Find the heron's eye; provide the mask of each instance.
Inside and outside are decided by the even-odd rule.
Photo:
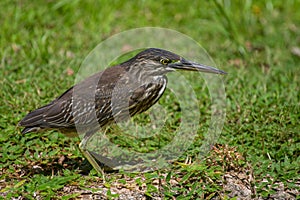
[[[161,59],[160,62],[164,65],[166,65],[171,62],[169,59]]]

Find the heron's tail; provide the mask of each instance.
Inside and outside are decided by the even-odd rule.
[[[23,134],[31,132],[36,132],[43,128],[46,128],[47,126],[46,122],[44,120],[44,115],[48,109],[48,105],[43,107],[42,107],[35,110],[26,115],[18,124],[20,126],[26,127],[22,130],[22,132]]]

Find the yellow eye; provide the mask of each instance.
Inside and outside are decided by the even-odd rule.
[[[170,61],[169,59],[161,59],[160,62],[165,65],[166,65],[171,62]]]

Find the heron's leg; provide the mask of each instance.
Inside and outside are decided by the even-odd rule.
[[[86,148],[87,143],[90,138],[93,134],[86,133],[84,137],[79,145],[79,148],[84,156],[97,172],[97,173],[102,175],[103,180],[105,183],[105,176],[104,172],[97,162],[94,158]]]

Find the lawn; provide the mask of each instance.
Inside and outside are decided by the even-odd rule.
[[[228,0],[200,1],[191,2],[183,1],[73,1],[11,1],[5,0],[0,2],[0,78],[1,87],[0,94],[0,199],[40,199],[127,198],[206,199],[230,199],[236,197],[244,199],[278,199],[280,195],[284,199],[299,199],[300,175],[300,69],[300,2],[292,0],[282,1],[232,1]],[[208,154],[200,159],[199,154],[209,124],[211,113],[211,100],[205,82],[194,77],[192,86],[199,102],[200,121],[196,136],[187,150],[166,168],[146,173],[130,173],[122,171],[107,172],[102,176],[97,174],[86,161],[78,148],[80,138],[69,138],[56,131],[22,134],[17,124],[28,112],[48,103],[73,85],[81,65],[90,52],[101,42],[118,33],[138,27],[160,27],[172,29],[185,34],[197,41],[211,56],[219,69],[226,71],[227,75],[221,77],[226,90],[226,116],[222,132]],[[110,140],[124,147],[142,152],[160,148],[172,140],[174,131],[173,123],[180,121],[180,109],[169,90],[158,103],[173,113],[161,133],[146,140],[135,141],[115,130],[109,134]],[[147,113],[134,119],[137,123],[148,124]]]

